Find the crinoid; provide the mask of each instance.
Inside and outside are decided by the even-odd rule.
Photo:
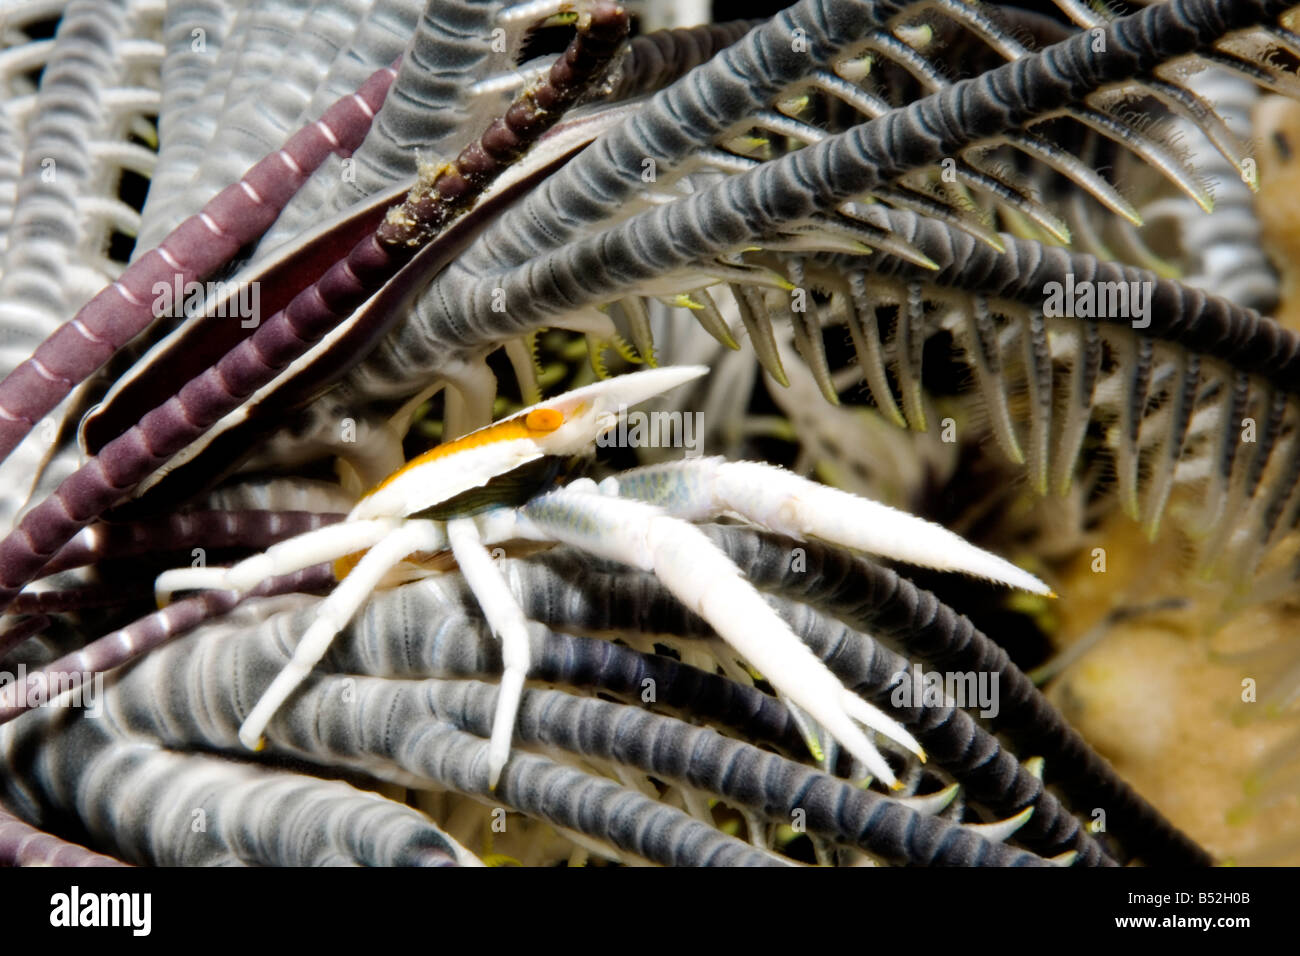
[[[1277,741],[1266,764],[1228,761],[1225,739],[1201,738],[1198,758],[1222,771],[1217,820],[1259,820],[1297,836],[1292,702],[1300,685],[1287,602],[1300,572],[1300,337],[1260,314],[1284,296],[1263,253],[1251,200],[1265,156],[1245,126],[1260,90],[1294,96],[1300,49],[1283,1],[1175,0],[1103,15],[1072,0],[1053,15],[961,0],[802,0],[764,20],[675,27],[668,4],[581,0],[332,0],[303,9],[288,3],[11,0],[0,15],[0,373],[2,667],[0,859],[20,863],[458,864],[493,863],[1163,865],[1266,857],[1254,833],[1183,816],[1177,779],[1129,782],[1127,741],[1096,721],[1133,669],[1079,670],[1125,643],[1130,622],[1165,629],[1193,681],[1229,675],[1254,748]],[[1119,773],[1070,719],[1118,754]],[[1292,149],[1280,130],[1270,144],[1284,167]]]

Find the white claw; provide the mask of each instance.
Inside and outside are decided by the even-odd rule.
[[[713,495],[726,506],[778,532],[798,537],[813,537],[848,548],[938,570],[961,572],[1039,594],[1052,595],[1052,590],[1037,577],[998,556],[976,546],[942,526],[869,499],[813,482],[780,468],[756,462],[714,462]]]
[[[806,479],[787,470],[760,462],[729,462],[717,457],[650,466],[620,475],[609,487],[666,507],[671,513],[687,520],[702,520],[733,512],[774,531],[802,539],[816,538],[828,543],[937,570],[961,572],[1035,593],[1054,596],[1052,590],[1035,576],[1000,557],[974,545],[948,529],[895,508]]]

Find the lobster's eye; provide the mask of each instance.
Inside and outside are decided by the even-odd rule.
[[[551,432],[560,427],[564,421],[564,416],[560,411],[548,408],[540,408],[529,412],[525,419],[525,425],[530,431]]]

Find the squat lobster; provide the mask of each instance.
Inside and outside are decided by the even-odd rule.
[[[489,749],[490,783],[494,787],[507,760],[517,711],[528,669],[528,637],[523,612],[492,561],[486,545],[519,540],[565,544],[654,573],[794,706],[820,725],[871,772],[892,787],[900,786],[887,763],[855,720],[925,758],[919,743],[900,724],[843,686],[744,579],[737,567],[690,522],[732,513],[781,533],[829,542],[943,570],[958,570],[1039,593],[1051,593],[1037,578],[935,524],[761,463],[698,459],[640,468],[597,483],[584,478],[553,488],[562,467],[617,424],[620,411],[706,374],[707,367],[692,366],[641,371],[577,389],[438,447],[406,464],[365,495],[343,522],[299,535],[229,568],[185,568],[164,572],[155,583],[160,606],[176,591],[197,588],[250,589],[264,579],[333,560],[339,585],[327,598],[287,664],[246,717],[238,735],[245,746],[260,750],[266,725],[372,592],[396,565],[413,555],[450,551],[502,645],[504,669]]]

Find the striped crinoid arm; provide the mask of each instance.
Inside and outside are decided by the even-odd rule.
[[[25,346],[56,325],[68,307],[77,305],[88,280],[102,286],[105,267],[98,245],[109,233],[104,220],[119,220],[128,231],[135,212],[116,200],[109,185],[116,162],[103,151],[122,115],[156,109],[157,91],[131,87],[150,45],[130,42],[132,31],[142,29],[140,13],[124,2],[98,4],[73,1],[67,5],[52,41],[18,47],[0,54],[0,82],[10,137],[4,151],[21,149],[11,199],[13,212],[5,221],[6,243],[0,253],[0,319],[4,350],[0,370],[9,372]],[[27,79],[11,75],[30,71],[42,74],[39,88],[27,95]],[[14,10],[19,30],[37,10]],[[146,150],[140,149],[129,162],[132,166]]]
[[[784,598],[798,589],[787,585],[781,597],[768,597],[797,635],[855,692],[892,713],[919,739],[929,757],[926,768],[958,786],[966,804],[979,807],[985,819],[1010,820],[1030,809],[1033,815],[1014,832],[1016,844],[1048,857],[1074,852],[1078,865],[1110,865],[1110,852],[1098,845],[1034,772],[1025,767],[972,715],[948,702],[916,701],[902,707],[893,699],[899,676],[909,671],[910,662],[861,631],[829,620],[819,609]],[[527,613],[558,629],[620,633],[623,640],[641,647],[666,640],[685,657],[708,660],[708,645],[698,646],[713,633],[705,623],[681,608],[652,576],[556,551],[512,565],[508,571],[513,588],[527,603]],[[688,690],[705,682],[701,676],[677,672],[672,661],[649,654],[621,660],[622,652],[596,642],[550,634],[534,656],[533,678],[568,684],[595,681],[595,690],[634,697],[647,679],[662,690],[662,703],[752,742],[770,743],[796,759],[806,756],[806,744],[791,751],[788,739],[768,725],[738,723],[732,713],[748,714],[757,706],[745,703],[754,693],[732,687],[723,698],[727,708],[710,707],[707,693]],[[788,566],[791,541],[753,538],[752,533],[737,528],[729,541],[716,526],[704,530],[744,561]],[[1202,853],[1188,853],[1186,841],[1169,847],[1152,840],[1153,855],[1199,864],[1206,862]],[[457,676],[478,676],[500,670],[496,652],[474,670],[457,671]],[[595,659],[610,676],[596,680],[590,675]],[[806,588],[812,594],[823,576],[815,571]],[[410,602],[429,599],[419,592],[403,599]],[[758,574],[756,580],[769,585],[774,575]],[[1037,752],[1054,762],[1058,754]],[[906,634],[899,643],[911,652]],[[675,701],[686,690],[690,699]],[[1150,824],[1154,812],[1140,822]]]
[[[1035,486],[1064,488],[1074,472],[1090,421],[1104,425],[1122,507],[1144,520],[1153,535],[1173,488],[1208,478],[1207,511],[1197,530],[1203,552],[1250,569],[1264,552],[1254,544],[1273,540],[1293,525],[1297,461],[1290,455],[1296,415],[1288,395],[1295,341],[1259,316],[1146,273],[1101,264],[1096,260],[1002,237],[980,242],[947,224],[876,209],[874,221],[909,250],[838,263],[856,277],[847,286],[804,262],[790,236],[791,223],[808,223],[830,205],[999,134],[1132,76],[1145,76],[1251,22],[1269,23],[1286,4],[1225,9],[1208,2],[1163,4],[1109,25],[1097,47],[1079,36],[811,146],[625,221],[503,274],[474,276],[457,264],[424,296],[416,320],[394,333],[348,379],[358,392],[378,394],[436,371],[448,355],[463,355],[553,318],[614,300],[623,307],[637,295],[662,294],[674,276],[679,291],[728,279],[752,344],[774,379],[783,378],[768,320],[774,314],[792,321],[800,349],[829,398],[835,395],[820,342],[826,309],[791,309],[792,288],[824,285],[853,334],[874,399],[895,421],[922,425],[921,360],[937,300],[924,291],[930,281],[975,292],[973,318],[957,322],[948,304],[941,311],[959,340],[980,344],[967,352],[1000,442],[1014,462],[1028,459]],[[1046,307],[1050,283],[1064,287],[1070,277],[1153,292],[1147,309],[1150,327],[1130,328],[1130,316],[1083,331],[1082,359],[1073,363],[1067,321],[1055,315],[1045,324],[1022,311],[1024,332],[1006,332],[1005,317],[987,315],[1013,293],[1026,309]],[[632,150],[630,122],[603,137],[579,162],[624,143]],[[560,233],[594,205],[567,193]],[[1012,426],[1002,366],[1028,401],[1015,403],[1021,424]],[[990,281],[1013,261],[1032,271],[999,289]],[[774,250],[710,260],[708,256],[747,242]],[[909,280],[887,292],[874,276],[901,273]],[[582,167],[572,164],[540,190],[552,192]],[[722,64],[753,36],[701,69],[723,72]],[[886,368],[879,323],[893,329]],[[875,315],[869,300],[883,296],[890,314]],[[514,241],[493,231],[482,239],[502,247]],[[831,245],[824,234],[803,237],[806,246]],[[1228,425],[1254,422],[1248,440]],[[1079,373],[1054,385],[1053,369]],[[952,283],[954,262],[969,267]],[[704,296],[690,304],[707,315]]]
[[[627,14],[616,4],[600,1],[579,18],[577,35],[543,82],[528,90],[451,164],[426,171],[405,202],[307,288],[208,369],[102,449],[89,463],[63,482],[51,497],[35,507],[0,545],[0,589],[9,599],[39,572],[44,563],[86,523],[128,495],[142,481],[311,348],[391,278],[445,225],[454,222],[498,175],[565,112],[599,78],[622,43],[628,28]],[[448,258],[455,250],[449,242],[442,251]]]
[[[193,0],[169,9],[163,36],[166,51],[161,76],[165,99],[160,115],[158,166],[142,216],[138,250],[146,251],[216,194],[239,179],[247,169],[364,82],[372,72],[401,58],[415,15],[409,4],[338,1],[325,8],[272,0],[238,6],[214,0]],[[339,176],[350,156],[328,156],[307,183],[324,175]]]
[[[283,147],[254,166],[239,182],[222,191],[83,307],[35,350],[34,354],[0,382],[0,459],[8,455],[39,421],[74,388],[159,317],[157,284],[170,288],[206,278],[228,265],[238,249],[259,237],[276,218],[287,201],[332,150],[347,153],[359,145],[393,78],[393,69],[386,68],[375,73],[359,91],[344,98],[286,142]]]
[[[1198,179],[1214,185],[1214,210],[1209,216],[1196,204],[1159,188],[1135,190],[1136,194],[1150,196],[1139,203],[1144,220],[1144,229],[1093,218],[1079,233],[1087,238],[1074,248],[1106,258],[1119,258],[1271,315],[1278,304],[1279,280],[1261,244],[1262,215],[1255,208],[1268,206],[1268,191],[1279,175],[1270,159],[1277,154],[1270,148],[1261,148],[1243,174],[1241,164],[1228,161],[1202,129],[1185,120],[1171,124],[1175,135],[1187,143],[1187,163],[1198,170]],[[1186,85],[1211,102],[1230,130],[1244,138],[1254,131],[1253,143],[1276,143],[1265,128],[1257,128],[1252,115],[1267,102],[1278,108],[1289,101],[1270,95],[1246,78],[1212,66],[1188,80]],[[1120,156],[1124,168],[1115,174],[1139,185],[1152,179],[1138,165]],[[1156,252],[1157,236],[1173,232],[1178,240]]]
[[[1065,803],[1084,813],[1101,803],[1117,821],[1113,830],[1129,853],[1152,864],[1208,865],[1209,855],[1130,786],[1082,737],[1009,658],[1005,650],[962,615],[896,573],[869,560],[815,544],[805,553],[809,562],[806,573],[791,571],[789,542],[767,533],[716,525],[708,529],[709,536],[738,563],[757,586],[796,601],[806,602],[835,618],[937,668],[960,673],[998,673],[1001,689],[999,712],[984,723],[1015,746],[1015,752],[1036,754],[1046,759],[1045,779],[1060,792]],[[975,767],[992,771],[996,761]]]
[[[983,827],[950,822],[932,811],[935,801],[913,805],[876,794],[776,755],[676,719],[647,713],[642,707],[582,698],[558,691],[528,690],[520,703],[518,739],[588,760],[619,762],[658,779],[682,782],[703,793],[716,794],[761,820],[776,824],[805,815],[810,834],[827,845],[854,849],[874,860],[906,865],[1041,866],[1050,862],[1000,841],[1020,821]],[[412,774],[427,775],[431,784],[446,779],[438,723],[482,737],[489,729],[497,688],[474,681],[407,683],[356,679],[357,690],[366,702],[403,714],[403,732],[382,743],[371,727],[360,727],[337,709],[331,714],[356,728],[351,734],[367,739],[357,758],[387,757]],[[323,717],[320,697],[304,695],[299,728]],[[503,784],[538,758],[528,754],[507,764]],[[325,679],[317,692],[338,694],[337,679]],[[333,762],[350,756],[341,748],[319,754]],[[343,739],[343,728],[332,724],[331,742]],[[566,802],[578,796],[569,789]]]
[[[96,639],[52,662],[31,671],[23,687],[14,683],[0,690],[0,725],[28,712],[34,702],[48,699],[51,688],[77,687],[99,675],[137,659],[172,639],[183,635],[206,622],[227,615],[241,604],[245,597],[268,596],[290,593],[327,591],[335,582],[329,565],[319,565],[291,574],[271,578],[246,595],[225,591],[211,591],[177,602]],[[43,615],[35,615],[8,631],[0,651],[7,650],[12,635],[13,646],[47,623]],[[83,588],[67,593],[68,603],[75,607],[75,600],[88,589]],[[26,601],[29,595],[23,594],[18,601]]]
[[[192,787],[205,776],[206,758],[182,757],[157,743],[167,737],[179,746],[186,737],[237,753],[238,687],[251,676],[220,648],[233,640],[261,667],[274,660],[248,636],[262,637],[264,629],[236,619],[215,624],[192,642],[179,642],[150,657],[109,685],[102,699],[104,720],[58,721],[43,711],[0,732],[0,741],[9,751],[39,737],[35,766],[26,769],[24,795],[29,816],[90,809],[97,817],[88,823],[99,839],[129,859],[156,862],[153,840],[192,863],[209,862],[204,855],[224,852],[223,837],[212,843],[179,841],[165,837],[166,815],[180,807],[213,806],[196,800]],[[524,812],[611,846],[615,851],[666,865],[775,865],[784,861],[769,852],[748,845],[646,794],[574,766],[525,753],[511,764],[495,791],[487,788],[485,741],[443,720],[412,725],[403,750],[416,755],[416,767],[404,770],[397,755],[360,756],[371,745],[369,720],[362,720],[361,734],[339,741],[334,733],[318,739],[306,725],[298,725],[311,758],[346,765],[348,751],[369,765],[361,772],[408,787],[440,781],[451,790],[492,800],[495,805]],[[370,843],[337,848],[346,858],[365,852],[367,862],[396,866],[416,862],[401,837],[417,837],[421,845],[438,831],[412,809],[367,794],[374,804],[339,804],[341,840],[383,825],[382,819],[366,823],[367,813],[389,816],[381,860]],[[300,773],[267,773],[224,757],[211,765],[229,768],[231,792],[251,796],[254,783],[270,776],[305,799],[339,799],[338,785]],[[171,710],[166,689],[183,670],[212,685],[215,720],[197,719],[194,712],[168,729],[155,718]],[[131,775],[143,792],[119,809],[111,806],[132,788],[119,782],[110,793],[106,779],[113,771],[122,772],[140,747],[170,756],[172,783]],[[231,838],[255,825],[277,833],[288,805],[259,807],[250,799],[227,809],[226,835]],[[318,828],[305,825],[301,831],[289,828],[274,851],[254,843],[272,858],[243,858],[245,862],[292,864],[296,854],[312,848],[307,835]],[[217,652],[219,660],[206,662],[190,652],[200,645]],[[317,698],[310,698],[305,710],[315,710]]]
[[[464,360],[533,329],[633,295],[679,293],[729,279],[743,285],[764,280],[735,257],[737,250],[764,243],[794,248],[874,247],[905,255],[909,246],[870,210],[856,222],[835,214],[853,200],[891,190],[901,178],[938,164],[976,145],[997,143],[1063,108],[1212,46],[1232,32],[1274,22],[1285,3],[1221,5],[1210,0],[1164,4],[1112,23],[1097,38],[1084,33],[1073,37],[805,147],[709,184],[702,180],[689,196],[663,192],[656,207],[611,224],[605,221],[631,209],[626,197],[643,192],[646,164],[670,171],[688,155],[753,124],[753,114],[805,76],[811,64],[827,59],[897,7],[828,2],[796,5],[653,98],[493,228],[422,296],[412,320],[393,332],[346,380],[355,394],[389,397],[415,388],[454,360]],[[996,249],[1001,242],[987,227],[973,231]],[[923,254],[912,251],[913,261],[926,265]]]
[[[126,865],[112,857],[97,853],[44,832],[29,825],[0,805],[0,865],[7,866],[111,867]]]
[[[157,43],[152,40],[161,12],[155,5],[134,2],[88,3],[19,2],[5,4],[0,49],[0,264],[0,379],[30,356],[32,349],[121,271],[121,241],[136,232],[140,220],[129,184],[151,175],[157,156],[148,148],[160,99],[156,78]],[[51,414],[18,454],[5,464],[0,482],[0,524],[9,526],[50,450],[60,418]],[[49,39],[26,41],[26,37],[51,35]]]
[[[1207,865],[1209,857],[1114,772],[1010,661],[1004,651],[965,618],[926,591],[875,563],[818,544],[802,550],[808,566],[790,567],[795,542],[763,532],[729,526],[706,526],[705,533],[743,567],[747,578],[769,593],[791,626],[846,684],[902,721],[923,744],[930,759],[926,771],[939,769],[991,818],[1006,819],[1032,806],[1035,814],[1015,835],[1015,842],[1045,856],[1075,850],[1082,865],[1104,860],[1065,805],[1083,813],[1105,804],[1124,851],[1151,864]],[[530,615],[557,629],[616,633],[635,648],[667,641],[686,660],[710,660],[700,644],[710,629],[670,598],[652,576],[580,558],[561,550],[507,564],[512,585]],[[940,700],[901,706],[894,696],[900,679],[917,659],[944,670],[1000,675],[1001,708],[991,719]],[[699,702],[677,703],[662,657],[611,664],[618,682],[599,682],[601,693],[634,694],[652,679],[663,704],[750,740],[768,742],[787,752],[788,743],[771,723],[737,725],[731,709],[709,710]],[[533,651],[533,679],[570,684],[586,669],[587,652],[572,639],[548,638]],[[417,659],[437,661],[439,674],[476,677],[500,669],[498,652],[454,653],[450,626]],[[446,584],[435,597],[431,583],[376,606],[366,626],[375,626],[402,607],[436,601],[443,607],[471,601]],[[1016,752],[1045,758],[1051,793],[1040,778],[1019,763]],[[393,674],[422,673],[408,647],[403,658],[385,661]],[[336,661],[342,671],[365,669],[357,650]],[[1009,735],[1016,750],[1007,749],[991,731]],[[613,650],[590,650],[602,660],[617,656]],[[674,677],[692,688],[695,677]]]
[[[520,157],[601,75],[628,33],[627,12],[614,3],[598,3],[579,19],[579,34],[549,71],[547,81],[525,91],[502,116],[491,122],[479,138],[463,149],[452,163],[420,171],[419,180],[401,207],[392,209],[375,234],[375,242],[385,247],[417,247],[426,243],[467,207],[512,162]]]
[[[238,11],[221,3],[201,0],[186,6],[185,15],[165,19],[161,33],[163,53],[159,71],[161,98],[158,112],[156,161],[137,236],[136,251],[142,254],[155,246],[189,214],[200,208],[217,190],[211,191],[189,209],[164,223],[158,213],[159,207],[169,204],[181,192],[200,162],[205,150],[201,132],[211,114],[203,100],[205,85],[214,59],[220,60]]]
[[[525,83],[528,72],[539,80],[538,72],[518,63],[527,35],[537,27],[574,13],[573,3],[559,0],[547,4],[452,0],[425,4],[413,26],[410,45],[389,100],[377,116],[372,133],[357,152],[353,178],[331,180],[322,200],[329,209],[342,210],[379,191],[417,175],[419,162],[436,163],[436,156],[453,154],[465,140],[483,128],[505,104],[502,95],[511,96],[511,86]]]
[[[393,185],[411,180],[417,173],[418,157],[427,163],[454,152],[466,137],[482,127],[512,94],[541,76],[550,65],[548,56],[521,63],[524,42],[544,10],[540,4],[444,2],[428,3],[414,26],[410,49],[404,58],[392,95],[386,100],[347,177],[330,170],[314,178],[294,200],[266,239],[267,246],[289,240],[319,216],[320,207],[343,210]],[[653,32],[632,38],[607,83],[592,94],[605,102],[615,101],[665,85],[743,35],[748,25],[712,24],[697,27]],[[549,6],[555,14],[550,22],[563,21],[572,3],[558,0]]]
[[[435,866],[476,865],[478,861],[423,814],[396,801],[340,782],[284,771],[267,769],[204,755],[175,753],[125,734],[108,720],[61,721],[54,710],[0,732],[0,744],[13,767],[22,766],[23,780],[5,779],[5,796],[28,817],[85,811],[85,822],[94,839],[130,861],[147,865],[362,866]]]
[[[1243,579],[1251,575],[1274,546],[1288,539],[1300,518],[1300,404],[1295,385],[1300,338],[1253,311],[1143,270],[1004,235],[1004,253],[933,220],[891,213],[896,229],[940,267],[923,271],[893,256],[835,256],[783,261],[813,299],[807,313],[795,315],[798,348],[828,399],[835,401],[850,382],[865,381],[872,402],[898,424],[927,428],[923,361],[928,340],[949,335],[969,389],[959,392],[977,402],[982,431],[992,435],[1007,461],[1024,466],[1034,490],[1065,495],[1081,474],[1089,483],[1094,521],[1102,494],[1156,537],[1170,501],[1177,501],[1178,523],[1205,561]],[[831,367],[824,336],[843,326],[849,332],[857,371]],[[760,323],[791,317],[788,296],[758,297]]]
[[[196,510],[169,514],[158,518],[133,522],[96,524],[87,528],[57,553],[43,569],[46,574],[109,560],[118,560],[142,554],[175,551],[189,552],[193,548],[262,550],[277,542],[340,520],[345,514],[305,511],[224,510]]]
[[[229,128],[230,106],[240,105],[246,125],[256,127],[288,97],[298,97],[294,75],[299,45],[289,42],[302,14],[290,4],[271,1],[234,7],[206,0],[174,7],[163,28],[165,53],[159,74],[168,98],[158,116],[158,165],[142,212],[137,252],[146,253],[223,188],[234,184],[250,166],[282,143],[304,120],[284,128],[246,155],[249,137]],[[202,177],[204,165],[221,160],[229,163],[231,174],[217,182]],[[261,108],[249,109],[248,93],[258,88],[262,92]],[[277,83],[277,67],[283,68],[286,80]],[[205,189],[201,196],[194,196],[194,187]],[[375,62],[367,74],[384,63]],[[216,142],[227,148],[212,149]]]
[[[948,812],[953,790],[896,801],[734,739],[632,706],[588,700],[563,692],[529,692],[520,718],[520,741],[546,747],[548,760],[517,749],[495,791],[489,791],[483,747],[496,688],[473,681],[410,681],[431,671],[494,672],[500,655],[461,584],[430,581],[383,596],[363,621],[352,627],[356,642],[332,652],[332,663],[353,675],[319,676],[271,725],[270,752],[358,770],[415,788],[449,787],[567,827],[602,843],[663,863],[740,863],[739,848],[718,837],[702,799],[688,798],[689,817],[657,802],[660,828],[629,844],[630,831],[601,816],[565,815],[585,800],[632,799],[627,790],[562,764],[617,766],[625,787],[641,772],[703,796],[716,795],[765,822],[780,823],[802,806],[818,839],[896,863],[1033,864],[1043,860],[1002,840],[1025,829],[1030,813],[1017,812],[995,826],[968,825]],[[252,631],[233,634],[223,624],[163,649],[134,667],[109,693],[105,708],[125,730],[176,747],[235,748],[250,681],[258,683],[272,674],[283,654],[278,637],[289,634],[310,608],[271,618]],[[778,746],[799,745],[788,716],[758,691],[662,658],[557,635],[543,638],[537,673],[601,689],[614,683],[628,689],[626,667],[640,667],[664,680],[665,703],[725,727],[775,737]],[[204,685],[211,708],[200,716],[165,690],[173,680]],[[1084,835],[1079,856],[1091,863],[1109,862],[1105,853]],[[572,603],[599,617],[601,600],[588,590]],[[686,853],[673,834],[679,831],[713,848]],[[753,847],[744,852],[754,861],[772,858]],[[353,690],[355,707],[339,694],[345,685]],[[1077,855],[1057,845],[1063,863]],[[761,847],[768,841],[755,830],[750,837]],[[541,593],[545,580],[525,580]],[[356,676],[375,672],[404,679]],[[1050,814],[1051,797],[1038,810]]]
[[[1257,40],[1263,38],[1278,49],[1292,53],[1300,51],[1297,35],[1289,26],[1280,23],[1262,28],[1257,38],[1241,37],[1223,44],[1201,56],[1204,62],[1248,78],[1255,82],[1288,96],[1295,96],[1300,90],[1294,79],[1268,59],[1261,59]],[[1073,22],[1083,27],[1095,29],[1114,19],[1116,15],[1112,9],[1095,7],[1076,0],[1052,0]]]
[[[958,2],[919,5],[919,12],[929,15],[920,27],[913,24],[918,4],[864,4],[849,18],[842,6],[823,4],[824,20],[800,17],[796,8],[784,28],[775,20],[745,42],[758,51],[739,54],[732,63],[745,87],[725,98],[695,95],[693,90],[657,119],[654,103],[644,116],[633,119],[627,137],[609,142],[608,149],[623,165],[605,170],[594,153],[529,200],[526,211],[509,216],[497,246],[479,249],[467,256],[466,267],[478,268],[474,255],[495,268],[520,262],[587,228],[626,213],[624,207],[643,186],[619,169],[641,168],[652,159],[658,181],[671,181],[673,168],[689,157],[691,169],[718,166],[723,173],[744,167],[744,159],[821,140],[828,133],[877,117],[915,96],[914,88],[929,93],[949,86],[950,63],[957,59],[971,72],[1023,57],[1049,41],[1058,41],[1069,34],[1051,21],[1032,20],[1043,39],[1020,40],[1025,15]],[[1068,241],[1070,232],[1052,205],[1015,183],[1026,178],[1025,163],[1061,173],[1121,217],[1140,222],[1140,213],[1098,172],[1034,130],[1004,131],[1000,136],[944,158],[943,179],[932,182],[934,170],[911,173],[892,186],[874,190],[875,199],[920,210],[935,210],[996,244],[969,195],[945,196],[946,185],[955,183],[952,192],[969,189],[1023,215],[1058,241]],[[1185,117],[1208,133],[1234,164],[1241,164],[1244,150],[1213,110],[1192,92],[1176,82],[1138,76],[1089,98],[1088,105],[1063,104],[1061,113],[1142,158],[1205,206],[1210,198],[1193,171],[1178,157],[1175,148],[1145,131],[1163,108]],[[656,128],[658,120],[675,125],[685,106],[695,122],[670,137]],[[1140,121],[1138,111],[1117,109],[1116,104],[1136,94],[1145,97]],[[988,149],[1002,145],[1020,153],[990,164]],[[934,34],[936,12],[951,21],[943,37]],[[597,178],[603,185],[593,197],[579,176]],[[815,31],[811,40],[788,30]],[[638,168],[631,147],[642,148]],[[689,141],[698,148],[691,155],[682,146]],[[802,64],[782,48],[803,54]],[[1069,130],[1053,129],[1059,139]]]

